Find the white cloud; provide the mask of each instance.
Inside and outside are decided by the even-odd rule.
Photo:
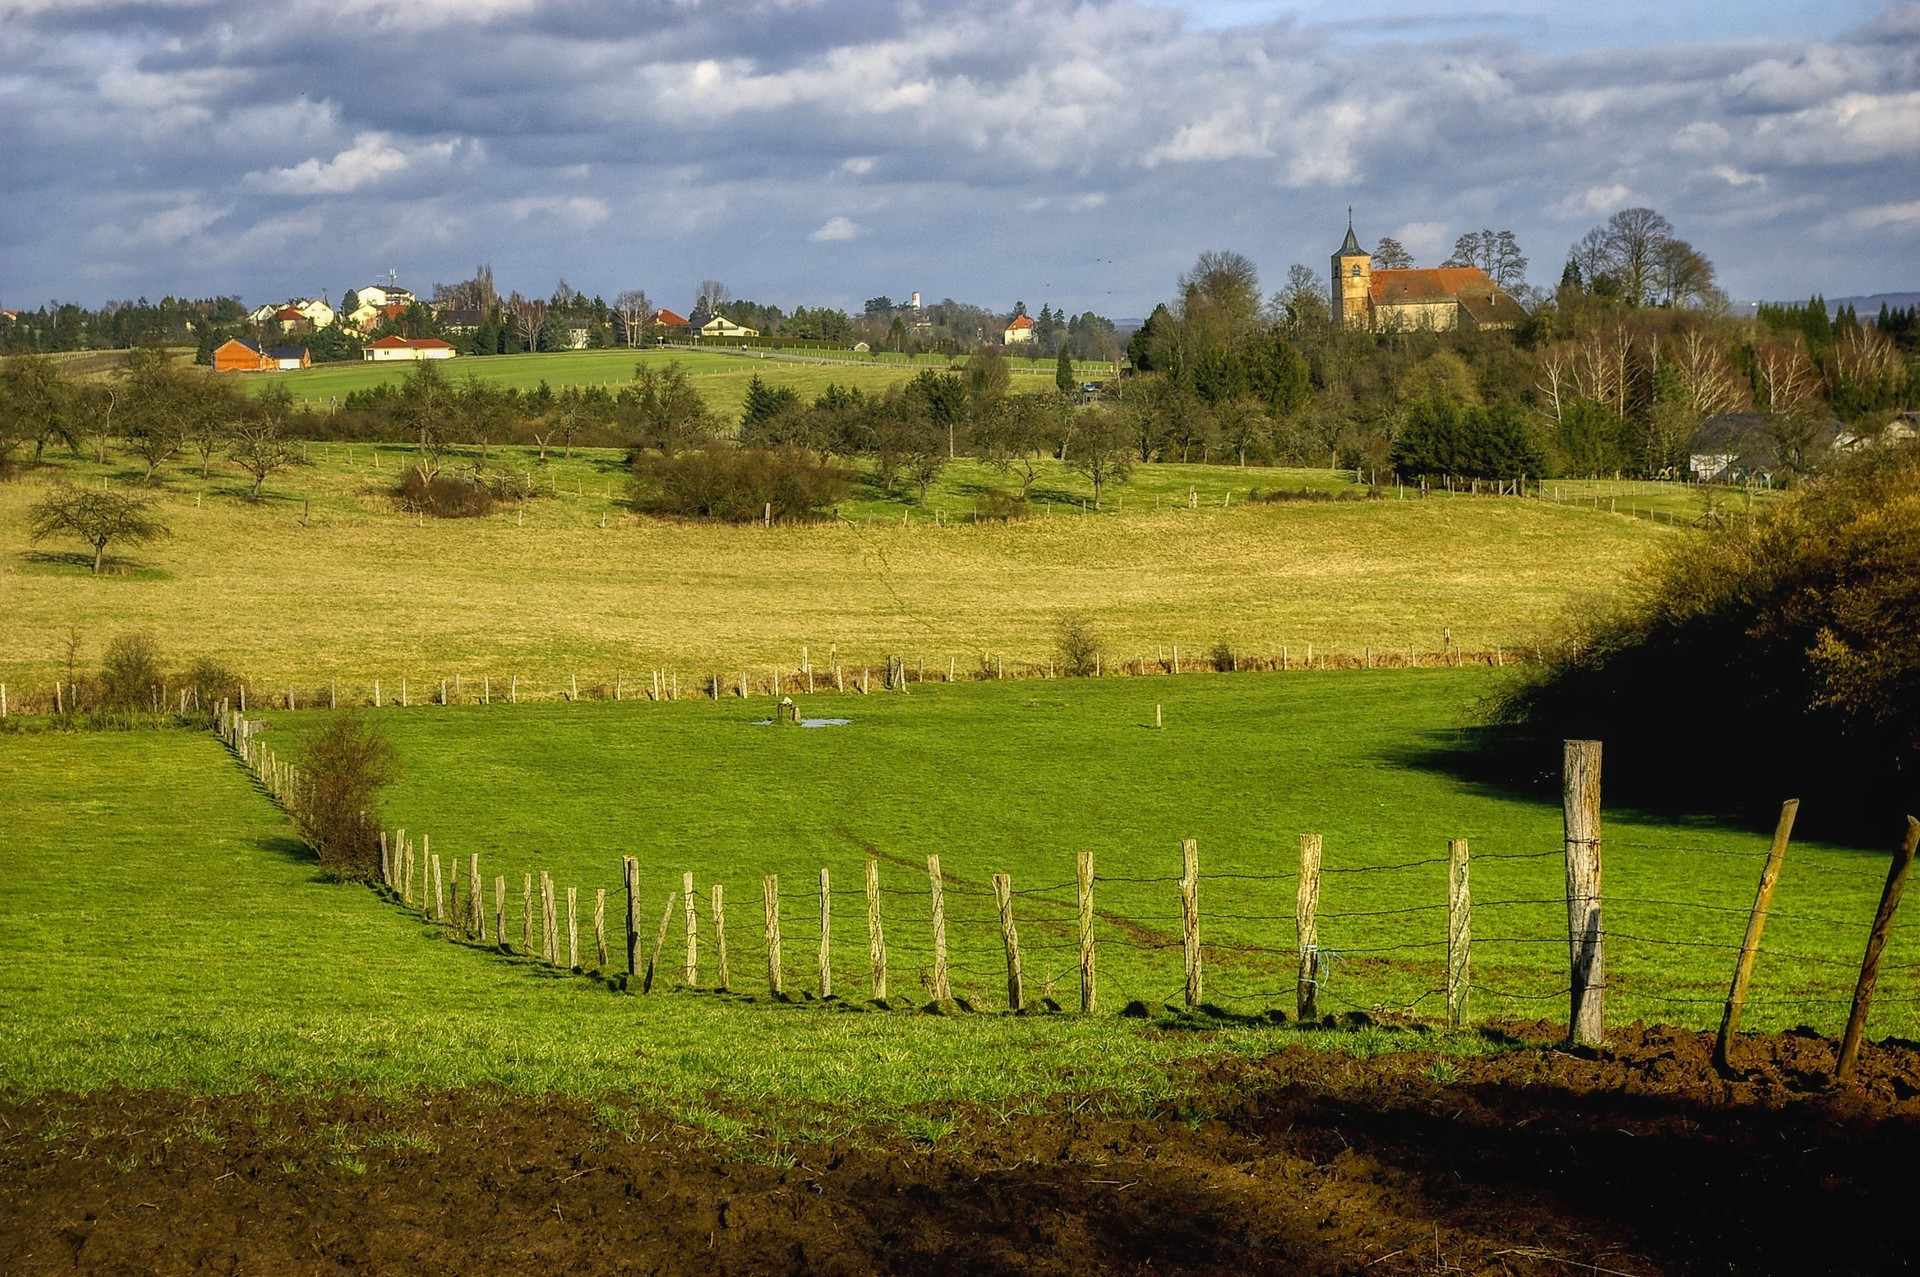
[[[1631,197],[1630,188],[1623,184],[1616,182],[1594,186],[1569,194],[1552,206],[1552,215],[1565,219],[1576,219],[1597,214],[1606,214],[1626,205]]]
[[[588,230],[608,220],[612,214],[612,206],[607,200],[597,197],[577,196],[565,197],[525,197],[507,203],[508,215],[515,221],[525,221],[537,214],[548,216],[578,231]]]
[[[1704,171],[1709,175],[1735,187],[1754,186],[1764,186],[1767,180],[1764,175],[1741,170],[1731,165],[1723,164],[1712,166]]]
[[[382,132],[359,133],[352,146],[326,161],[313,157],[295,165],[247,175],[248,184],[258,190],[281,195],[334,195],[352,192],[409,169],[419,160],[445,160],[453,154],[454,143],[442,142],[416,148],[410,153],[393,144],[390,134]]]
[[[1862,231],[1879,229],[1890,226],[1920,228],[1920,199],[1899,203],[1883,204],[1853,211],[1845,219],[1846,224],[1853,229]]]
[[[844,216],[834,216],[806,237],[813,242],[834,242],[851,240],[862,234],[865,228],[851,219]]]
[[[1436,264],[1451,251],[1452,241],[1459,234],[1443,222],[1426,221],[1404,223],[1394,235],[1416,260]]]

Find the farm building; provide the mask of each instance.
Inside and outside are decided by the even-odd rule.
[[[458,353],[451,344],[436,338],[409,339],[397,336],[389,336],[367,344],[364,348],[363,357],[366,361],[380,362],[389,361],[451,359]]]
[[[669,334],[683,333],[691,327],[690,322],[687,318],[667,309],[662,308],[655,315],[654,323],[657,328]]]
[[[249,372],[294,370],[312,366],[309,348],[303,346],[287,346],[264,349],[257,343],[243,339],[229,339],[213,351],[213,367],[216,372]]]
[[[1333,257],[1333,319],[1337,326],[1381,332],[1434,331],[1469,331],[1514,329],[1526,318],[1522,306],[1479,267],[1374,270],[1371,254],[1360,246],[1350,224],[1345,240]]]
[[[1026,315],[1018,315],[1009,323],[1003,333],[1003,344],[1010,345],[1028,343],[1034,341],[1034,321]]]
[[[1730,412],[1706,418],[1687,442],[1688,468],[1697,482],[1709,482],[1770,484],[1773,472],[1780,467],[1782,442],[1781,417],[1768,412]],[[1864,445],[1843,422],[1830,418],[1821,425],[1808,451],[1816,455],[1829,449],[1847,451]]]

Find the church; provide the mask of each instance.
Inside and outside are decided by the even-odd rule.
[[[1521,305],[1478,267],[1446,267],[1431,269],[1373,269],[1371,253],[1360,247],[1350,223],[1344,243],[1333,256],[1332,316],[1336,326],[1377,332],[1502,330],[1516,328],[1526,317]]]

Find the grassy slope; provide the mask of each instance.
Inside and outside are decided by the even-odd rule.
[[[831,382],[877,392],[915,376],[921,369],[945,370],[956,361],[947,357],[882,356],[858,363],[824,363],[711,352],[608,349],[588,351],[453,359],[443,369],[457,381],[472,376],[529,391],[544,380],[553,390],[579,385],[618,387],[631,381],[636,363],[679,363],[715,409],[736,418],[749,381],[756,375],[774,385],[791,386],[810,401]],[[246,378],[242,384],[255,394],[269,385],[285,385],[299,400],[322,405],[356,390],[398,382],[406,375],[406,363],[326,363],[300,372]],[[1051,361],[1011,360],[1016,389],[1051,388],[1056,369]]]
[[[542,468],[520,453],[496,451],[495,461],[535,471],[552,494],[482,521],[421,523],[394,512],[385,494],[408,454],[359,446],[312,444],[309,464],[273,479],[266,504],[240,501],[231,473],[203,482],[190,465],[168,465],[156,499],[175,536],[134,553],[128,574],[94,580],[58,546],[34,547],[24,538],[25,510],[52,478],[124,483],[128,467],[67,461],[0,486],[0,681],[46,683],[61,667],[68,625],[80,629],[87,666],[114,632],[147,627],[178,663],[210,653],[269,685],[337,678],[362,691],[374,679],[521,676],[549,689],[574,672],[592,683],[674,665],[687,683],[708,668],[796,664],[803,643],[820,659],[836,643],[843,660],[880,662],[888,652],[966,667],[988,652],[1012,662],[1047,660],[1058,610],[1083,607],[1095,615],[1113,657],[1149,656],[1176,643],[1192,655],[1224,639],[1251,653],[1376,649],[1438,651],[1444,626],[1469,650],[1529,644],[1571,598],[1614,585],[1670,530],[1620,514],[1541,502],[1447,499],[1247,506],[1249,488],[1341,487],[1329,473],[1173,465],[1143,468],[1100,516],[1078,514],[1085,481],[1050,464],[1036,489],[1040,516],[1014,526],[960,526],[979,488],[1006,480],[978,463],[956,462],[924,508],[868,489],[855,494],[838,525],[766,529],[668,525],[631,515],[622,504],[619,454],[582,452]]]
[[[1064,1090],[1145,1097],[1179,1087],[1163,1064],[1198,1051],[1261,1051],[1292,1039],[1285,1030],[1241,1026],[1169,1036],[1110,1014],[1130,992],[1164,996],[1179,984],[1177,949],[1127,953],[1102,923],[1103,1015],[1020,1019],[847,1013],[685,993],[625,998],[521,960],[454,946],[367,890],[324,883],[281,819],[209,737],[144,734],[0,737],[11,804],[0,841],[10,911],[0,934],[0,1084],[15,1089],[111,1085],[501,1085],[515,1090],[637,1094],[726,1132],[744,1110],[769,1127],[802,1120],[814,1104],[937,1126],[939,1104],[965,1099],[1015,1106]],[[736,986],[760,988],[755,877],[776,868],[788,885],[787,970],[804,987],[816,931],[803,889],[823,863],[850,887],[868,846],[910,860],[937,848],[956,882],[954,940],[963,985],[996,1004],[995,946],[978,885],[1002,869],[1022,888],[1064,882],[1073,850],[1094,848],[1104,876],[1162,877],[1176,870],[1178,836],[1200,839],[1204,874],[1263,873],[1289,865],[1296,831],[1323,830],[1331,869],[1420,859],[1464,833],[1481,856],[1554,847],[1559,825],[1552,807],[1481,792],[1407,763],[1405,751],[1442,739],[1489,677],[1439,671],[1422,674],[1167,680],[1150,685],[1169,725],[1153,733],[1143,684],[1117,681],[934,688],[903,698],[846,699],[854,726],[782,733],[749,724],[745,706],[700,704],[421,710],[386,715],[408,768],[391,810],[446,855],[480,853],[485,875],[552,869],[561,886],[609,883],[619,853],[639,855],[648,897],[660,896],[682,867],[728,883]],[[1738,916],[1633,904],[1652,897],[1743,907],[1762,840],[1706,826],[1679,828],[1609,813],[1608,874],[1612,1014],[1711,1023],[1712,1003],[1658,1003],[1650,995],[1715,998],[1732,954],[1631,941],[1627,935],[1731,943]],[[1792,992],[1833,997],[1877,894],[1871,856],[1797,847],[1777,898],[1772,943],[1835,957],[1832,968],[1762,958],[1751,1024],[1837,1027],[1843,1007],[1777,1004]],[[1440,957],[1432,948],[1369,963],[1360,948],[1434,939],[1438,914],[1327,918],[1322,942],[1340,951],[1328,997],[1332,1007],[1401,999],[1433,984]],[[1548,904],[1482,912],[1475,966],[1489,986],[1552,993],[1565,946],[1552,940],[1563,914]],[[1291,945],[1290,927],[1225,916],[1291,912],[1290,884],[1211,877],[1202,887],[1208,939]],[[1437,866],[1328,878],[1324,911],[1430,905],[1443,891]],[[1559,871],[1552,857],[1476,864],[1477,898],[1553,898]],[[1913,1033],[1912,930],[1903,928],[1891,953],[1873,1033]],[[1288,986],[1286,961],[1210,951],[1210,998]],[[910,994],[923,925],[915,894],[886,897],[897,990]],[[1165,929],[1174,916],[1170,883],[1105,883],[1099,905]],[[858,897],[836,900],[839,989],[858,990],[865,972]],[[1059,962],[1048,905],[1019,898],[1031,980]],[[1558,1015],[1561,1000],[1503,1004],[1483,995],[1478,1010]],[[1315,1039],[1360,1052],[1392,1047],[1392,1034]],[[915,875],[888,864],[887,885],[911,892]],[[1545,938],[1540,945],[1493,945],[1494,936]],[[268,734],[292,750],[297,721]]]

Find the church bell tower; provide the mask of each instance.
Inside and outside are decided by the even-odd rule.
[[[1371,255],[1359,245],[1352,226],[1350,209],[1346,238],[1332,258],[1332,287],[1330,291],[1333,321],[1336,327],[1365,330],[1370,325]]]

